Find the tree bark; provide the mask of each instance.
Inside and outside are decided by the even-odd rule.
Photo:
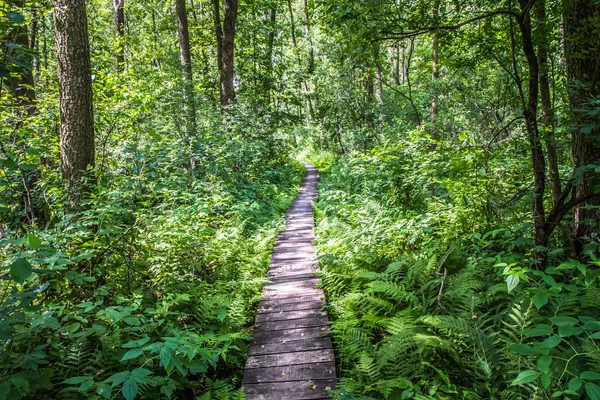
[[[32,37],[31,45],[29,38],[29,30],[27,26],[23,24],[19,28],[15,30],[15,35],[11,40],[16,44],[20,46],[22,50],[15,57],[32,67],[28,68],[23,68],[18,72],[17,76],[11,76],[10,81],[10,88],[13,95],[22,111],[22,116],[32,116],[36,111],[36,101],[35,84],[33,74],[33,58],[28,50],[33,49],[34,41],[34,37]],[[26,3],[22,0],[12,2],[11,6],[22,10]]]
[[[71,206],[79,202],[88,190],[90,181],[94,177],[88,176],[86,181],[86,169],[94,166],[95,158],[94,131],[94,123],[92,101],[92,88],[88,31],[85,0],[54,0],[54,19],[58,77],[60,97],[60,141],[62,168],[62,175],[68,185],[68,199]]]
[[[291,36],[293,48],[296,59],[298,66],[302,66],[302,61],[299,54],[297,40],[296,38],[294,16],[292,7],[291,0],[288,0],[288,9],[290,14]],[[314,121],[315,117],[312,101],[308,93],[309,89],[303,73],[302,72],[300,79],[301,91],[304,95],[307,107],[308,115],[310,121]]]
[[[270,24],[270,27],[267,38],[267,47],[265,64],[266,66],[266,74],[263,85],[264,90],[267,104],[271,104],[270,103],[271,96],[270,96],[273,84],[273,61],[272,59],[275,33],[276,15],[277,8],[276,5],[272,5],[270,11],[270,16],[269,20]]]
[[[223,0],[223,21],[221,24],[220,7],[219,0],[213,0],[214,16],[214,22],[217,41],[217,51],[218,65],[220,76],[220,97],[221,107],[223,111],[235,101],[234,74],[234,46],[238,6],[238,0]]]
[[[548,36],[546,23],[546,15],[545,0],[538,0],[535,4],[534,12],[538,23],[538,33],[537,38],[539,78],[539,83],[542,112],[541,116],[542,130],[548,164],[548,169],[550,184],[554,205],[557,205],[561,194],[561,187],[554,133],[555,124],[554,121],[554,113],[551,101],[549,79],[548,56]]]
[[[124,29],[125,24],[124,3],[125,0],[113,0],[113,5],[115,13],[115,27],[117,38],[117,66],[120,71],[125,71],[125,62]]]
[[[589,164],[600,165],[600,148],[597,144],[600,133],[598,126],[598,118],[589,112],[594,108],[590,101],[600,95],[599,83],[600,77],[600,31],[598,27],[598,21],[600,17],[597,6],[588,0],[573,0],[567,3],[563,17],[565,41],[564,45],[570,107],[572,120],[576,127],[572,134],[572,154],[575,169]],[[584,238],[589,237],[595,230],[600,219],[600,213],[588,206],[600,206],[600,198],[596,198],[575,206],[575,226],[574,235],[576,239],[575,246],[577,255],[582,254]],[[599,175],[588,171],[583,176],[582,182],[575,187],[575,197],[582,198],[593,194],[594,186],[600,183]]]
[[[178,32],[180,55],[180,60],[182,71],[184,106],[184,112],[186,116],[186,132],[188,141],[196,135],[196,111],[193,84],[193,77],[191,56],[187,12],[185,0],[175,0],[177,21],[178,23]]]
[[[439,40],[439,34],[436,30],[433,34],[432,45],[432,71],[433,93],[431,107],[431,136],[433,140],[430,145],[430,151],[435,151],[437,147],[438,133],[436,124],[439,112],[439,107],[436,83],[440,76],[438,52]],[[440,0],[435,0],[433,6],[433,18],[437,20],[439,13]]]
[[[393,53],[392,60],[392,72],[395,86],[396,85],[400,85],[400,56],[399,41],[395,42],[392,48]]]

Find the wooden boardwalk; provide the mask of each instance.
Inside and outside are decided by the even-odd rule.
[[[328,327],[327,313],[321,310],[324,298],[323,290],[314,288],[318,281],[314,273],[317,263],[316,251],[312,243],[314,236],[314,223],[312,213],[312,203],[316,201],[319,174],[315,168],[307,164],[307,171],[298,197],[287,212],[288,225],[286,230],[279,235],[274,250],[268,275],[270,282],[264,288],[256,319],[252,343],[245,369],[243,384],[248,400],[276,400],[329,399],[327,389],[335,387],[336,375],[332,345],[327,333]]]

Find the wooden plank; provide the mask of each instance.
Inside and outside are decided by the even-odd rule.
[[[329,337],[320,337],[320,338],[297,340],[284,343],[271,343],[251,346],[249,350],[249,355],[277,354],[294,351],[301,351],[325,349],[332,349],[332,344]]]
[[[328,321],[327,316],[322,316],[320,317],[284,320],[256,323],[254,330],[257,331],[271,331],[289,329],[312,327],[321,326],[328,326]]]
[[[285,343],[296,340],[302,340],[319,338],[327,336],[328,327],[309,327],[307,328],[303,328],[269,331],[255,331],[253,337],[253,344],[260,345],[270,343]]]
[[[292,291],[307,289],[314,289],[319,282],[318,278],[314,277],[309,279],[299,280],[294,280],[290,282],[278,282],[270,283],[264,286],[264,292],[277,292]]]
[[[318,380],[279,382],[251,384],[244,385],[247,400],[280,400],[284,399],[293,400],[308,400],[325,399],[329,398],[327,390],[335,388],[335,379],[320,379]]]
[[[325,304],[322,300],[318,298],[310,300],[306,300],[305,298],[300,298],[305,300],[297,302],[290,302],[286,303],[276,302],[264,301],[260,303],[258,309],[258,313],[268,313],[286,311],[292,311],[312,309],[316,310],[320,310]]]
[[[308,351],[274,354],[249,356],[249,357],[246,363],[246,369],[261,368],[280,366],[330,362],[334,362],[333,349],[321,349],[319,350],[312,350]]]
[[[323,311],[319,310],[311,309],[306,310],[292,311],[285,312],[283,311],[271,313],[261,313],[257,314],[255,322],[258,323],[286,320],[302,319],[304,318],[327,317],[327,313]]]
[[[286,282],[294,280],[298,280],[309,279],[316,277],[315,276],[314,272],[306,272],[306,270],[302,270],[298,271],[290,270],[292,271],[282,271],[278,273],[274,272],[269,274],[268,277],[271,282]]]
[[[305,301],[303,300],[297,300],[299,299],[318,300],[325,297],[321,289],[305,289],[304,291],[288,292],[283,292],[271,294],[267,293],[263,293],[262,300],[266,301],[282,303],[296,302]]]
[[[251,369],[245,371],[243,380],[243,384],[262,383],[293,381],[307,381],[311,379],[335,378],[335,364],[332,362],[323,362],[325,363],[307,364],[271,367]]]

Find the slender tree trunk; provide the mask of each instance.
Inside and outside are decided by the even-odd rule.
[[[182,70],[182,77],[184,89],[183,91],[184,99],[184,110],[186,117],[186,129],[187,139],[190,140],[196,135],[196,111],[193,84],[193,79],[191,55],[190,47],[188,22],[186,5],[185,0],[175,0],[178,26],[178,32],[180,55],[180,59]]]
[[[309,11],[308,0],[304,0],[303,2],[305,33],[308,43],[308,71],[309,77],[314,71],[315,66],[314,61],[314,49],[311,32],[311,27],[310,16]]]
[[[222,111],[235,102],[234,73],[234,45],[238,6],[238,0],[223,0],[223,23],[221,23],[220,9],[219,0],[213,0],[214,16],[214,20],[217,42],[217,54],[220,77],[220,99]]]
[[[542,130],[548,164],[548,168],[550,184],[554,205],[558,204],[562,190],[560,180],[554,132],[554,114],[551,100],[549,80],[548,55],[548,36],[546,22],[546,17],[545,0],[538,0],[535,4],[535,14],[538,24],[538,55],[539,77],[539,83],[542,112],[541,116]]]
[[[566,6],[564,14],[565,57],[567,74],[569,85],[569,97],[572,120],[576,128],[572,134],[572,153],[575,169],[589,164],[600,165],[600,147],[597,143],[600,136],[600,128],[598,128],[598,118],[591,113],[595,106],[591,104],[591,99],[596,98],[600,95],[599,83],[600,79],[600,30],[598,26],[599,15],[597,5],[588,0],[571,0]],[[575,247],[578,256],[583,252],[583,238],[589,238],[597,227],[600,217],[600,213],[588,206],[600,206],[600,198],[596,197],[575,207],[575,226],[574,235],[576,239]],[[593,194],[594,186],[600,184],[600,174],[588,172],[583,175],[583,180],[575,187],[575,196],[581,198]]]
[[[35,85],[32,68],[22,68],[19,72],[10,78],[10,88],[12,93],[23,113],[22,116],[32,116],[36,111],[36,100]],[[11,39],[16,44],[22,47],[22,49],[34,49],[30,45],[29,30],[26,25],[21,25],[15,32],[15,36]],[[22,51],[15,57],[26,64],[33,66],[33,58],[29,52]],[[12,2],[11,6],[22,9],[26,3],[22,0]],[[32,46],[34,40],[32,35]],[[19,121],[19,126],[22,124]]]
[[[62,168],[62,174],[69,187],[68,199],[72,207],[81,200],[84,195],[89,189],[89,185],[92,175],[86,182],[86,170],[95,163],[94,125],[92,99],[92,90],[89,43],[85,0],[54,0],[54,19],[58,77],[60,97],[60,141]]]
[[[291,35],[293,48],[298,66],[302,66],[302,61],[299,53],[295,30],[294,16],[292,7],[291,0],[288,0],[288,8],[290,15]],[[308,116],[310,121],[314,121],[315,117],[312,101],[309,95],[309,88],[302,72],[300,79],[301,89],[307,105]]]
[[[393,53],[392,60],[392,72],[395,86],[396,85],[400,85],[400,49],[399,42],[395,42],[392,48]]]
[[[440,75],[439,66],[438,50],[439,44],[439,34],[436,30],[433,34],[432,45],[432,71],[433,93],[431,108],[431,120],[432,124],[431,129],[431,136],[433,140],[430,146],[430,151],[435,151],[437,147],[437,141],[439,138],[437,126],[437,120],[439,112],[438,96],[437,91],[437,85],[436,85]],[[433,7],[433,18],[437,20],[439,13],[440,0],[435,0]]]
[[[117,66],[120,71],[125,71],[125,57],[124,34],[125,19],[124,6],[124,0],[113,0],[113,5],[115,13],[115,27],[117,38]]]
[[[270,27],[267,38],[266,64],[266,76],[263,83],[267,104],[271,103],[270,97],[273,84],[273,49],[275,32],[276,26],[276,13],[277,9],[276,5],[273,5],[270,10]]]

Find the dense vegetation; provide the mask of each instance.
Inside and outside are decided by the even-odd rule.
[[[419,0],[379,1],[157,0],[10,0],[0,6],[0,399],[60,398],[121,399],[243,399],[240,384],[254,315],[275,237],[304,172],[299,160],[308,160],[321,170],[316,239],[338,365],[339,386],[331,396],[342,399],[493,399],[600,398],[600,46],[600,4],[597,0],[463,1]]]

